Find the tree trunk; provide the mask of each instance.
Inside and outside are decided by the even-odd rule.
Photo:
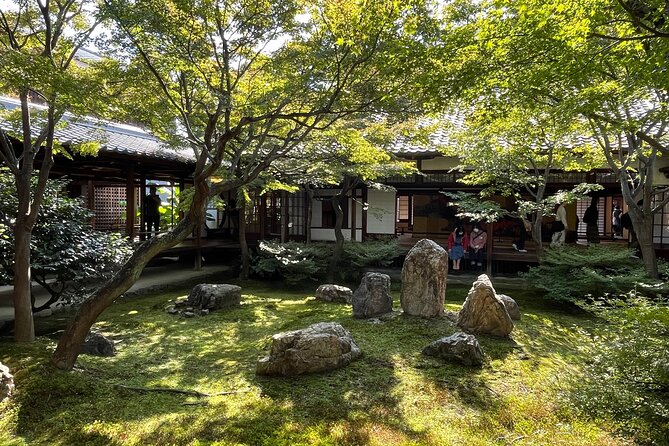
[[[31,232],[26,226],[25,219],[20,216],[17,220],[14,233],[15,237],[14,278],[13,299],[15,316],[14,325],[14,338],[16,342],[31,342],[35,339],[32,306],[31,287],[31,273],[30,269],[31,261],[30,246],[31,236]]]
[[[659,275],[655,250],[653,242],[653,214],[646,215],[643,210],[639,210],[636,205],[628,206],[628,212],[632,223],[633,229],[636,234],[644,265],[648,275],[652,278],[658,279]]]
[[[536,253],[540,262],[543,252],[542,227],[542,215],[537,215],[533,222],[532,229],[531,237],[535,243],[536,249]]]
[[[335,273],[339,264],[342,255],[344,242],[344,237],[342,229],[343,227],[343,211],[341,207],[341,201],[345,196],[343,191],[332,198],[333,202],[333,206],[336,217],[334,231],[336,239],[329,265],[327,275],[327,283],[334,283]]]
[[[240,279],[248,279],[250,272],[250,254],[248,245],[246,237],[246,204],[243,204],[239,209],[239,222],[238,226],[239,230],[239,239],[241,254],[241,262]]]

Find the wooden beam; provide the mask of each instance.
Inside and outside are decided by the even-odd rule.
[[[135,199],[135,176],[134,167],[131,167],[127,173],[126,184],[126,224],[125,231],[130,240],[134,240],[135,232],[135,210],[136,206]]]

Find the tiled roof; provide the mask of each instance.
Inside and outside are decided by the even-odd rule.
[[[86,142],[97,141],[101,143],[100,151],[105,152],[118,153],[150,158],[186,162],[191,162],[195,159],[193,153],[189,149],[179,150],[167,145],[152,135],[140,128],[123,124],[100,120],[92,117],[80,118],[75,119],[72,115],[65,115],[61,121],[64,125],[58,127],[55,133],[56,139],[63,144],[77,144]],[[0,107],[9,110],[19,107],[21,102],[12,98],[0,97]],[[38,105],[34,105],[35,108],[44,108]]]
[[[389,149],[393,153],[400,155],[441,155],[440,149],[453,146],[457,142],[449,135],[454,132],[461,131],[464,127],[465,115],[459,111],[452,111],[441,116],[440,126],[430,133],[428,144],[416,144],[407,138],[398,138]],[[426,125],[430,125],[429,121]]]

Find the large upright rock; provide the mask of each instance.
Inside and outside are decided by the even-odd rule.
[[[360,284],[354,293],[352,298],[353,316],[357,318],[368,318],[381,315],[392,312],[392,298],[390,294],[390,276],[380,273],[368,272],[363,276]]]
[[[444,315],[444,301],[447,281],[448,261],[448,252],[430,239],[422,239],[409,251],[402,269],[402,288],[400,298],[401,305],[405,314],[413,315],[428,318]]]
[[[339,368],[346,365],[361,356],[361,351],[353,339],[350,333],[337,323],[331,322],[320,322],[312,325],[305,329],[275,334],[272,338],[270,355],[258,361],[256,368],[256,373],[262,375],[280,375],[289,376],[324,371]]]
[[[9,397],[10,397],[14,389],[14,380],[8,368],[4,364],[0,363],[0,402]]]
[[[458,362],[468,366],[479,366],[483,364],[483,353],[477,339],[473,335],[459,332],[450,336],[442,338],[433,342],[422,350],[423,355],[439,357],[450,362]]]
[[[505,337],[509,335],[514,327],[513,323],[502,300],[497,295],[487,275],[483,274],[475,281],[459,313],[458,318],[457,325],[464,330],[470,332],[481,333],[501,337]]]
[[[201,309],[216,310],[241,304],[241,287],[235,285],[225,284],[197,284],[191,291],[186,302],[186,306]]]
[[[316,299],[328,302],[333,302],[350,304],[352,300],[352,296],[353,294],[351,289],[346,287],[333,284],[324,284],[319,286],[316,292]]]

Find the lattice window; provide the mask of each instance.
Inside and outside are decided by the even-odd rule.
[[[109,231],[122,231],[125,229],[126,213],[126,187],[96,186],[94,189],[94,199],[95,219],[94,228],[98,230]]]

